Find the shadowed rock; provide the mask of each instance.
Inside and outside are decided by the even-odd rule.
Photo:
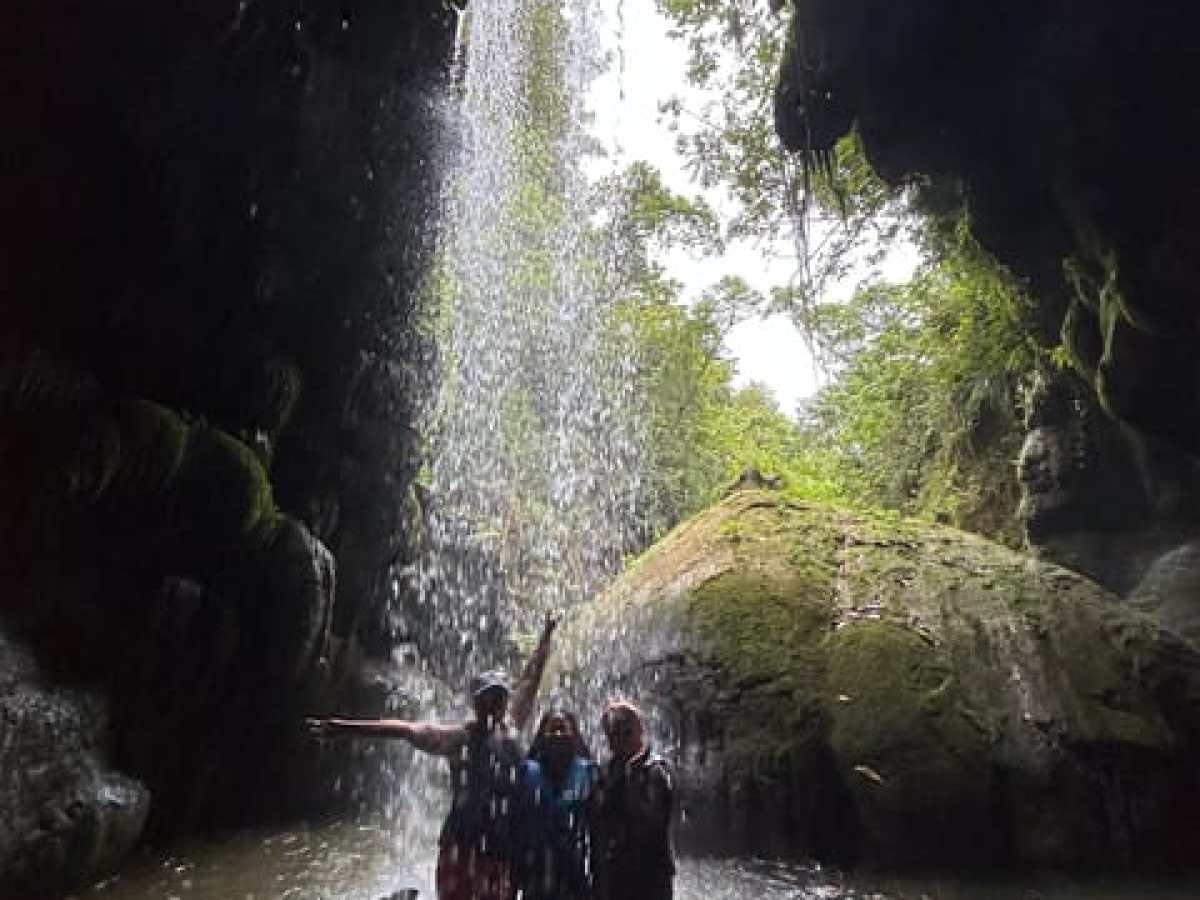
[[[47,889],[64,888],[84,878],[105,873],[129,851],[140,835],[149,807],[150,796],[144,785],[115,771],[109,762],[107,709],[103,698],[94,691],[53,683],[38,669],[27,649],[0,634],[0,807],[6,812],[0,819],[0,896],[37,896]]]

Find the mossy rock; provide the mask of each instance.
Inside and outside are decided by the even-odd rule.
[[[126,398],[120,403],[117,414],[120,438],[120,463],[112,488],[114,493],[124,497],[161,496],[179,473],[187,446],[190,429],[178,414],[166,407],[141,398]]]
[[[213,428],[200,428],[193,431],[179,476],[177,492],[178,514],[188,517],[191,526],[203,535],[234,541],[252,533],[263,518],[274,513],[270,484],[263,466],[250,448],[232,436]]]
[[[1197,656],[1157,624],[1083,577],[954,529],[794,500],[766,491],[740,491],[677,529],[632,564],[606,594],[580,611],[562,637],[558,678],[588,717],[614,692],[634,694],[646,707],[661,738],[677,756],[688,819],[682,835],[713,844],[722,833],[740,850],[733,829],[750,827],[775,850],[886,864],[1068,865],[1162,856],[1160,837],[1175,827],[1177,804],[1155,802],[1113,813],[1123,797],[1196,790],[1184,773],[1196,716],[1190,700],[1200,679]]]

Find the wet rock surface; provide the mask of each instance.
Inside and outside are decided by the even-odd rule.
[[[278,817],[330,801],[330,783],[298,723],[319,704],[336,704],[335,690],[387,644],[385,609],[393,565],[411,557],[420,518],[412,490],[418,439],[413,427],[430,350],[417,326],[417,297],[434,242],[427,216],[438,190],[439,94],[454,35],[456,11],[439,0],[167,5],[135,0],[97,7],[55,1],[6,9],[0,42],[21,89],[7,108],[17,164],[0,172],[10,238],[0,248],[0,293],[7,299],[0,331],[0,536],[7,560],[0,578],[4,612],[25,637],[37,666],[56,684],[82,685],[109,714],[111,763],[152,792],[147,830],[155,834]],[[66,715],[61,756],[87,727]],[[6,797],[0,797],[0,823],[14,819]]]
[[[974,236],[1027,283],[1038,304],[1038,322],[1047,340],[1063,339],[1074,363],[1106,410],[1148,434],[1167,438],[1193,452],[1200,450],[1200,402],[1194,389],[1198,240],[1192,220],[1200,185],[1189,151],[1200,134],[1200,113],[1179,98],[1177,86],[1190,80],[1194,56],[1191,45],[1200,17],[1191,5],[1174,2],[1021,2],[969,6],[949,0],[899,4],[884,0],[796,0],[789,51],[780,74],[776,108],[777,127],[786,145],[810,156],[827,150],[854,125],[877,172],[893,184],[915,179],[923,206],[948,219],[967,207]]]
[[[140,838],[151,797],[143,784],[113,769],[108,744],[108,713],[102,696],[81,687],[53,684],[37,666],[27,648],[0,633],[0,803],[5,813],[0,819],[0,896],[31,896],[49,888],[63,887],[110,871]]]
[[[1069,371],[1040,373],[1026,399],[1026,434],[1018,461],[1021,501],[1017,512],[1030,546],[1043,558],[1082,573],[1123,597],[1136,587],[1160,558],[1192,540],[1197,531],[1193,510],[1200,482],[1195,458],[1170,442],[1135,433],[1104,414],[1084,383]]]
[[[686,846],[805,855],[848,863],[894,866],[1147,866],[1190,863],[1197,848],[1189,817],[1200,797],[1191,757],[1197,746],[1200,655],[1152,617],[1130,609],[1101,587],[1076,574],[951,529],[867,516],[759,491],[743,491],[685,524],[645,554],[572,632],[561,676],[582,708],[592,709],[611,691],[629,691],[647,706],[678,762],[684,812],[680,834]],[[584,666],[593,639],[616,648],[616,679],[599,685]]]

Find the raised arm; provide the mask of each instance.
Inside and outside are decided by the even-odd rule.
[[[532,712],[535,699],[549,654],[552,635],[559,621],[551,614],[547,613],[539,642],[528,661],[515,687],[510,705],[513,722],[518,730],[523,730]]]
[[[328,718],[312,718],[305,720],[310,728],[322,734],[399,739],[405,740],[421,751],[437,756],[450,756],[458,752],[466,741],[467,733],[465,725],[422,723],[393,719],[349,719],[332,717]]]

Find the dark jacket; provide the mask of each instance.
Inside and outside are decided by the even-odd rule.
[[[675,869],[670,829],[674,808],[673,778],[667,762],[648,748],[628,762],[611,761],[605,769],[592,801],[593,861],[597,900],[670,900]]]

